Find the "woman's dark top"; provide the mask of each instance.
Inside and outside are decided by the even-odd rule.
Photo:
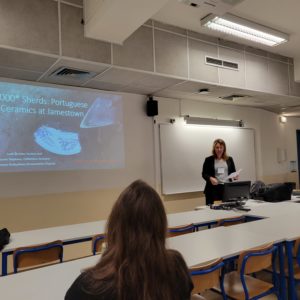
[[[67,292],[65,296],[65,300],[117,300],[117,292],[116,288],[111,289],[104,292],[99,293],[95,295],[90,292],[88,287],[89,275],[89,271],[81,274],[73,283]],[[180,253],[174,250],[169,250],[169,252],[173,254],[172,257],[174,257],[175,265],[179,267],[173,271],[175,275],[176,281],[173,288],[174,295],[179,295],[181,300],[190,300],[191,292],[193,288],[193,284],[190,277],[188,269],[185,262]],[[136,284],[139,285],[138,281]],[[159,285],[157,288],[159,289]]]
[[[202,176],[206,183],[204,191],[206,198],[206,204],[212,204],[214,200],[218,200],[215,195],[217,194],[217,197],[220,197],[220,193],[222,193],[223,187],[222,185],[215,185],[217,186],[212,185],[210,181],[210,177],[214,177],[216,176],[215,171],[215,158],[212,154],[212,156],[207,157],[204,162],[202,172]],[[233,160],[232,157],[228,157],[226,161],[228,168],[228,175],[236,171],[235,165]]]

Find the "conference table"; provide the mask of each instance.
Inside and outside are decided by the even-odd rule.
[[[7,275],[8,256],[11,255],[16,248],[46,243],[57,240],[62,240],[64,245],[66,245],[84,242],[91,240],[94,235],[104,233],[106,228],[106,220],[99,221],[69,225],[64,226],[60,226],[28,231],[12,233],[10,239],[10,243],[3,248],[2,253],[2,276]],[[236,216],[240,216],[244,213],[239,212],[218,210],[217,212],[204,207],[200,210],[177,213],[167,215],[168,221],[168,226],[172,227],[175,226],[190,224],[192,223],[197,226],[204,226],[216,223],[217,220]]]

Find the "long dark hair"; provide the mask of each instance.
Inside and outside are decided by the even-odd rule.
[[[176,299],[180,296],[174,295],[174,289],[178,283],[173,275],[178,267],[175,262],[171,251],[165,248],[165,241],[167,229],[167,220],[163,204],[159,196],[155,190],[143,181],[139,180],[134,182],[123,191],[116,202],[112,210],[108,221],[107,234],[107,248],[98,264],[88,271],[90,279],[89,290],[95,293],[104,293],[110,291],[116,291],[116,299],[121,300],[167,300]]]

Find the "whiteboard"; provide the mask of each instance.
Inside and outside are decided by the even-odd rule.
[[[215,139],[220,138],[225,141],[228,155],[233,157],[235,164],[237,170],[242,169],[238,180],[251,180],[252,182],[256,180],[255,157],[255,138],[253,129],[213,126],[191,125],[160,124],[160,143],[161,165],[162,194],[170,194],[203,191],[206,183],[202,177],[202,167],[206,157],[212,155],[212,146]]]

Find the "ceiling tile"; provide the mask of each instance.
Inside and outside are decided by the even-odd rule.
[[[42,74],[42,73],[31,71],[21,69],[9,68],[4,67],[0,67],[0,77],[4,77],[8,78],[25,80],[34,81],[38,79]]]
[[[0,48],[0,66],[4,67],[21,69],[38,72],[43,72],[47,71],[50,66],[58,59],[54,57],[50,57],[42,55],[34,54],[22,51]]]
[[[156,90],[156,89],[144,87],[138,87],[134,85],[130,85],[121,89],[122,92],[134,93],[139,94],[146,95],[153,94]]]
[[[93,80],[89,81],[85,86],[86,87],[103,90],[114,91],[120,91],[122,87],[125,87],[122,85],[106,82],[104,82]]]
[[[142,77],[142,78],[135,81],[134,84],[138,86],[149,87],[149,88],[160,89],[166,88],[168,87],[179,83],[183,81],[181,79],[171,78],[163,76],[157,75],[147,74]]]
[[[101,82],[110,83],[121,85],[128,85],[137,80],[145,76],[145,73],[134,71],[121,69],[115,68],[111,68],[98,76],[94,79]]]

